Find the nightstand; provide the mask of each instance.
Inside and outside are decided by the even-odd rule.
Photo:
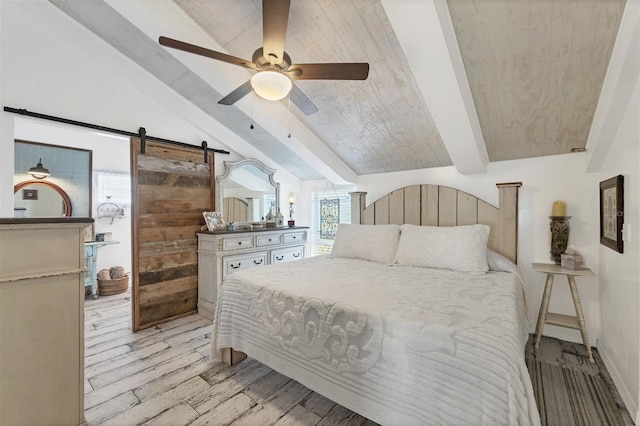
[[[536,329],[534,343],[534,348],[537,350],[544,325],[547,324],[580,330],[583,342],[586,347],[590,362],[595,363],[592,352],[582,308],[575,280],[575,276],[594,276],[595,274],[588,268],[573,270],[563,268],[559,265],[543,263],[533,263],[532,266],[535,271],[543,272],[547,274],[546,283],[540,308]],[[575,308],[576,316],[565,315],[548,312],[548,308],[555,275],[564,275],[567,277]]]

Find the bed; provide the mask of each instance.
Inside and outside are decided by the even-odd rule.
[[[515,264],[517,244],[517,195],[519,184],[499,184],[500,209],[463,192],[442,186],[418,185],[390,193],[365,209],[365,194],[352,194],[352,225],[340,225],[332,254],[284,264],[246,270],[229,275],[219,290],[212,339],[212,356],[229,359],[230,348],[250,356],[328,398],[376,422],[386,424],[539,424],[539,416],[523,355],[529,328],[523,283]]]

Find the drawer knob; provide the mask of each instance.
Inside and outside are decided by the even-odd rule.
[[[294,236],[291,238],[295,239],[298,237]]]
[[[293,253],[292,256],[297,258],[298,257],[300,256],[300,253]]]
[[[254,260],[253,263],[257,265],[262,264],[263,260],[264,259],[260,259],[259,261]]]
[[[276,260],[277,260],[279,261],[284,259],[284,255],[280,256],[276,256]]]
[[[270,238],[267,240],[270,242],[273,240]]]
[[[241,240],[239,243],[238,241],[238,245],[242,245],[242,244]]]
[[[241,262],[240,262],[236,265],[238,266],[234,266],[233,264],[230,264],[230,267],[234,269],[236,269],[240,268],[241,264]]]

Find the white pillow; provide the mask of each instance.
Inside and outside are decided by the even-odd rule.
[[[395,261],[400,265],[446,269],[469,273],[484,273],[488,270],[487,255],[487,244],[490,227],[482,224],[473,225],[446,227],[420,226],[406,224],[401,226],[401,234]]]
[[[393,263],[398,245],[400,233],[400,225],[370,225],[338,224],[335,241],[330,256],[362,259],[382,263]]]

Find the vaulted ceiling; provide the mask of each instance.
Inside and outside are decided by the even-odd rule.
[[[370,75],[366,81],[297,81],[298,86],[320,110],[309,117],[285,101],[264,101],[252,93],[229,107],[216,102],[249,79],[253,73],[244,68],[160,46],[157,38],[162,35],[247,59],[262,45],[262,2],[258,0],[93,1],[51,0],[56,6],[285,169],[302,180],[324,178],[334,181],[353,181],[357,175],[454,165],[461,173],[482,173],[488,162],[566,153],[585,147],[625,5],[625,0],[584,1],[580,0],[467,0],[431,1],[379,0],[292,0],[285,49],[296,63],[330,62],[370,62]]]

